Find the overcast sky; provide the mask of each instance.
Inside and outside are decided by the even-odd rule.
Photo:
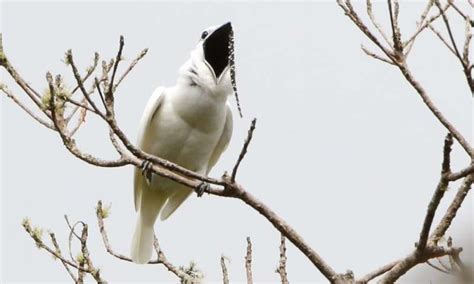
[[[229,147],[210,175],[217,177],[234,165],[252,117],[258,117],[257,129],[248,154],[239,171],[238,181],[291,224],[312,247],[339,273],[351,268],[357,277],[409,253],[417,240],[427,205],[439,179],[442,143],[446,132],[395,68],[367,57],[359,48],[362,43],[376,51],[332,1],[311,3],[221,2],[184,3],[118,2],[68,4],[58,3],[2,3],[1,22],[5,50],[12,63],[35,88],[42,91],[46,86],[44,78],[46,71],[64,74],[68,86],[74,86],[70,70],[61,60],[65,51],[71,47],[82,71],[89,65],[96,50],[106,59],[115,56],[120,34],[125,36],[124,67],[146,46],[150,52],[120,87],[116,100],[117,116],[120,126],[133,141],[136,137],[138,122],[146,102],[157,85],[173,86],[179,68],[187,59],[204,28],[231,20],[235,29],[237,80],[244,118],[238,119],[234,100],[234,134]],[[106,253],[96,227],[95,206],[98,199],[113,205],[107,225],[112,246],[118,252],[128,255],[136,218],[132,194],[132,168],[102,169],[85,164],[68,153],[57,135],[36,123],[5,97],[1,96],[1,151],[2,281],[70,281],[61,265],[43,251],[39,251],[19,223],[27,215],[33,224],[55,232],[65,252],[67,241],[67,228],[62,215],[68,214],[71,220],[82,220],[90,224],[89,246],[94,263],[109,282],[128,281],[177,282],[162,266],[140,266],[117,260]],[[278,261],[279,233],[261,216],[239,201],[206,195],[199,199],[193,196],[166,222],[156,224],[155,229],[163,249],[172,263],[183,266],[195,260],[209,282],[221,280],[219,259],[222,253],[231,260],[228,265],[231,281],[244,281],[245,237],[250,236],[253,242],[254,280],[274,282],[279,279],[275,271]],[[470,95],[458,62],[428,30],[415,44],[409,62],[415,76],[427,89],[434,101],[458,129],[472,142],[472,107]],[[108,133],[102,122],[90,116],[76,138],[80,147],[100,157],[113,158],[115,153],[108,141]],[[464,246],[463,258],[472,263],[472,193],[461,209],[450,231],[455,245]],[[291,282],[325,282],[323,277],[293,245],[288,244],[288,274]],[[400,5],[403,38],[414,30],[416,20],[423,7],[422,3],[404,2]],[[421,266],[405,276],[402,283],[427,283],[440,277],[432,268]],[[468,158],[455,142],[452,167],[456,170],[468,164]],[[373,7],[380,21],[388,25],[385,1]],[[456,183],[448,191],[438,211],[445,210],[458,188]],[[25,97],[2,72],[2,78],[21,98]],[[462,36],[463,22],[452,22],[457,36]],[[356,5],[363,15],[365,6]]]

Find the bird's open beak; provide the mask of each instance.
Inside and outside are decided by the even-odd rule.
[[[230,21],[217,29],[210,35],[206,38],[203,44],[204,52],[204,56],[206,61],[210,66],[217,80],[229,64],[229,38],[232,31],[232,27]]]

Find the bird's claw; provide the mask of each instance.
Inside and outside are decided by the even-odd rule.
[[[144,160],[140,167],[142,174],[145,178],[148,184],[152,183],[151,182],[152,176],[153,174],[152,169],[153,163],[148,160]]]
[[[202,182],[197,186],[196,190],[197,196],[200,197],[206,192],[209,192],[210,188],[210,187],[209,183],[203,182]]]

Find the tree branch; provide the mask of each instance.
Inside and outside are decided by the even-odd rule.
[[[247,152],[247,150],[253,136],[253,133],[255,129],[256,125],[256,118],[254,118],[251,123],[251,125],[248,131],[248,135],[247,137],[240,153],[237,161],[232,171],[231,179],[230,180],[231,182],[235,182],[235,180],[237,173],[239,167]]]
[[[418,240],[417,250],[423,251],[427,245],[428,237],[435,213],[442,198],[447,189],[449,182],[446,177],[450,170],[450,155],[453,142],[452,135],[448,134],[445,139],[444,143],[442,169],[441,178],[436,189],[428,206],[427,213],[425,217],[419,241]]]
[[[277,267],[276,272],[280,275],[281,283],[284,284],[288,284],[289,282],[287,277],[286,266],[287,257],[286,256],[286,251],[285,238],[282,234],[281,236],[280,249],[280,259],[278,269]]]
[[[226,259],[224,255],[222,255],[220,259],[220,261],[223,277],[223,284],[229,284],[229,282],[228,271],[225,263],[225,259]]]
[[[460,248],[446,248],[431,246],[427,246],[423,251],[415,250],[406,257],[401,261],[399,262],[390,270],[387,273],[379,283],[382,284],[395,283],[395,281],[413,267],[421,263],[423,263],[432,258],[436,258],[461,252],[463,250]]]
[[[252,270],[252,244],[249,236],[246,238],[247,242],[247,247],[245,260],[246,276],[247,280],[247,284],[251,284],[253,283]]]
[[[438,242],[444,235],[454,219],[465,198],[470,190],[472,184],[474,180],[474,173],[465,178],[456,195],[454,199],[451,203],[441,221],[432,234],[430,238],[432,242],[436,245]]]

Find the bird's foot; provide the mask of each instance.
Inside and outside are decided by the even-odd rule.
[[[209,183],[203,182],[202,182],[197,186],[196,190],[197,196],[200,197],[206,192],[209,192],[210,188],[210,187]]]
[[[152,177],[153,173],[152,168],[153,164],[152,162],[148,160],[144,160],[140,167],[142,174],[145,178],[148,184],[152,183],[151,182]]]

